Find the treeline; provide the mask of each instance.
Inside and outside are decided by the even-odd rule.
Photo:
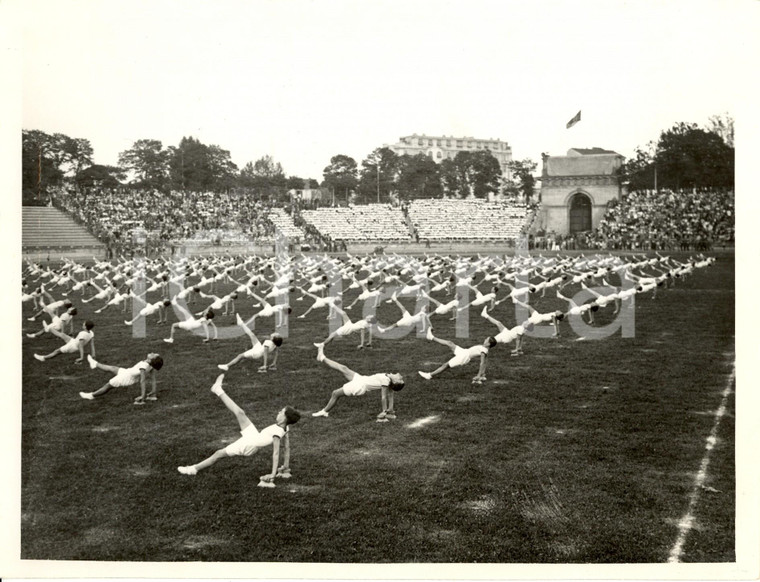
[[[163,191],[234,192],[266,201],[284,201],[290,189],[324,188],[330,202],[385,202],[418,198],[461,197],[473,196],[483,198],[502,189],[514,195],[524,192],[532,195],[535,164],[529,160],[511,163],[513,179],[504,180],[497,159],[486,150],[459,152],[456,157],[437,164],[426,155],[398,155],[386,146],[375,149],[359,165],[352,157],[341,154],[333,156],[323,172],[322,181],[286,174],[282,166],[268,155],[247,163],[241,170],[232,162],[229,151],[215,145],[207,145],[192,137],[184,137],[177,146],[164,147],[160,140],[141,139],[119,154],[118,166],[93,164],[93,149],[89,140],[35,130],[23,130],[22,167],[24,204],[46,204],[49,198],[47,193],[50,188],[73,185],[80,189],[128,187]]]
[[[360,203],[379,202],[384,203],[394,200],[407,200],[423,198],[466,197],[486,198],[490,194],[497,194],[503,187],[505,192],[516,194],[526,188],[521,181],[505,180],[497,159],[487,150],[459,151],[454,158],[443,160],[439,165],[430,157],[423,154],[411,155],[407,154],[399,155],[386,146],[374,150],[362,162],[360,168],[352,157],[341,155],[334,156],[323,170],[323,186],[329,188],[338,201],[351,200]],[[526,163],[535,169],[535,164],[528,160],[509,164],[514,174],[524,180],[525,176],[515,171],[518,166],[522,168]],[[534,181],[530,175],[527,191],[532,193]]]
[[[23,130],[22,167],[24,204],[46,204],[50,188],[73,185],[85,191],[94,187],[112,188],[122,186],[163,191],[234,192],[264,201],[285,202],[288,190],[320,187],[326,190],[329,201],[344,204],[350,201],[361,203],[422,198],[471,197],[483,198],[498,192],[529,202],[534,195],[536,163],[529,159],[509,162],[509,175],[503,176],[497,160],[488,150],[459,151],[453,159],[445,159],[439,164],[426,155],[399,155],[387,147],[376,148],[358,164],[351,156],[336,154],[324,169],[321,181],[286,174],[281,164],[267,156],[247,163],[241,170],[232,162],[229,151],[217,145],[207,145],[192,137],[184,137],[177,146],[164,147],[160,140],[141,139],[119,154],[118,167],[93,164],[93,149],[89,140],[34,130]],[[691,123],[679,123],[661,133],[658,141],[636,148],[635,155],[621,167],[621,179],[632,190],[668,188],[674,190],[686,188],[732,188],[734,184],[733,118],[725,114],[711,117],[706,129]]]
[[[710,117],[706,128],[701,128],[695,123],[679,122],[669,129],[661,132],[658,140],[636,148],[634,156],[626,161],[621,169],[623,181],[628,183],[629,191],[639,190],[666,189],[677,191],[682,189],[703,188],[716,188],[733,189],[735,157],[734,138],[734,120],[729,114],[723,114]]]

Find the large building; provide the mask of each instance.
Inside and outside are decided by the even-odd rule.
[[[508,143],[498,139],[478,139],[470,137],[438,136],[432,136],[414,134],[400,137],[399,142],[386,146],[399,155],[407,154],[412,155],[423,154],[428,156],[439,163],[446,159],[453,159],[459,151],[474,151],[487,149],[498,161],[502,172],[502,176],[506,178],[510,175],[507,166],[508,162],[512,161],[512,150]]]
[[[607,209],[607,204],[614,199],[620,199],[622,193],[619,171],[623,161],[623,156],[613,151],[596,147],[588,149],[576,148],[568,150],[567,156],[544,156],[541,182],[541,209],[537,227],[562,235],[592,230],[598,226]]]

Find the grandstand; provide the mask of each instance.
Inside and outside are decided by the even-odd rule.
[[[420,240],[427,240],[432,242],[445,241],[514,241],[525,228],[528,213],[526,205],[513,205],[474,199],[460,200],[461,199],[429,200],[422,199],[410,202],[408,212]]]
[[[349,243],[374,242],[383,243],[396,243],[409,242],[412,237],[407,226],[404,214],[401,210],[384,204],[369,204],[357,206],[332,208],[322,208],[315,210],[303,210],[302,215],[305,222],[318,230],[322,236],[334,240],[340,240]]]
[[[25,251],[57,250],[68,253],[70,249],[88,249],[126,255],[141,247],[148,254],[173,253],[187,243],[195,254],[211,248],[238,246],[242,249],[271,249],[276,229],[293,242],[318,250],[348,250],[362,253],[380,246],[399,252],[416,252],[430,247],[442,252],[470,252],[479,248],[512,247],[520,236],[531,232],[531,244],[540,249],[709,249],[713,245],[732,246],[734,235],[734,197],[730,190],[634,191],[608,205],[597,229],[571,234],[549,230],[537,216],[538,206],[472,199],[414,199],[400,208],[383,203],[296,211],[291,215],[283,207],[271,207],[234,194],[173,192],[163,196],[151,191],[106,191],[85,197],[73,190],[56,192],[54,203],[66,212],[52,207],[23,207],[23,247]],[[143,238],[132,236],[136,230],[144,233]]]
[[[271,208],[266,217],[274,226],[278,230],[289,239],[293,240],[304,241],[306,238],[306,234],[300,227],[296,226],[291,215],[287,214],[283,208]]]
[[[70,217],[56,208],[52,207],[24,206],[22,210],[22,246],[25,250],[54,249],[104,249],[104,245],[88,232],[85,227],[79,225]]]

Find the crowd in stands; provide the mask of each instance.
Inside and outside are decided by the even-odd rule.
[[[73,189],[59,188],[50,193],[53,204],[69,213],[75,220],[84,225],[114,253],[123,253],[136,245],[155,252],[172,252],[176,246],[191,241],[223,245],[228,243],[251,242],[264,245],[273,244],[276,231],[282,233],[294,248],[339,251],[354,243],[379,243],[485,241],[513,243],[533,230],[537,207],[513,202],[493,202],[477,199],[419,199],[396,204],[370,204],[306,209],[302,204],[284,208],[233,193],[158,191],[127,189],[93,189],[83,192]],[[551,250],[595,249],[613,250],[617,249],[708,250],[713,245],[732,245],[734,238],[734,195],[732,191],[709,189],[633,191],[611,204],[596,230],[566,236],[539,231],[528,241],[533,248]],[[135,232],[142,232],[142,239],[136,239]]]
[[[234,194],[205,192],[176,192],[162,193],[158,191],[127,189],[92,189],[83,192],[72,188],[60,188],[52,192],[53,204],[67,212],[78,222],[86,226],[95,236],[118,252],[127,250],[135,244],[132,233],[143,230],[146,240],[137,244],[164,249],[172,247],[183,241],[195,239],[220,243],[225,240],[238,239],[267,243],[274,239],[275,225],[269,216],[272,209],[260,201]]]
[[[440,200],[421,199],[411,201],[408,207],[408,213],[420,241],[466,241],[473,240],[496,241],[514,241],[523,233],[528,215],[528,207],[524,204],[510,204],[499,202],[490,202],[478,199],[450,199]]]
[[[598,228],[596,237],[606,241],[608,248],[621,248],[632,243],[640,247],[649,245],[660,249],[678,247],[701,250],[712,242],[721,243],[734,243],[734,192],[710,189],[673,191],[669,190],[646,190],[630,192],[620,203],[612,206],[605,215]]]
[[[566,236],[550,233],[542,233],[533,240],[535,248],[552,250],[594,249],[615,250],[708,250],[714,246],[732,246],[734,242],[734,192],[729,190],[707,189],[685,189],[680,191],[664,190],[643,190],[630,192],[621,199],[610,204],[597,229]]]
[[[303,229],[296,225],[292,216],[286,212],[284,208],[271,208],[267,216],[275,228],[281,232],[288,239],[296,243],[299,243],[306,240],[306,234]]]
[[[51,192],[54,205],[64,210],[102,241],[113,254],[126,254],[137,245],[155,253],[170,252],[179,245],[195,241],[222,245],[233,242],[250,242],[266,245],[273,244],[276,230],[281,232],[294,247],[338,251],[353,243],[375,243],[382,244],[474,240],[497,241],[513,241],[524,232],[531,214],[527,206],[480,200],[416,200],[399,204],[373,204],[310,208],[306,205],[291,205],[286,208],[278,207],[248,197],[230,193],[159,191],[132,189],[90,189],[85,192],[70,188],[61,188]]]
[[[328,240],[346,243],[367,242],[389,243],[398,242],[407,242],[411,241],[411,235],[404,216],[400,208],[385,204],[369,204],[355,206],[328,208],[321,208],[314,210],[305,210],[300,213],[304,221]]]

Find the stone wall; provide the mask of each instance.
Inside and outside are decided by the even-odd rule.
[[[606,211],[609,201],[620,198],[620,187],[611,180],[598,181],[591,177],[587,182],[580,178],[573,178],[572,183],[566,180],[558,179],[544,179],[541,190],[541,208],[535,228],[564,235],[569,233],[569,225],[570,202],[575,193],[583,193],[591,199],[592,205],[592,228],[597,228]]]

